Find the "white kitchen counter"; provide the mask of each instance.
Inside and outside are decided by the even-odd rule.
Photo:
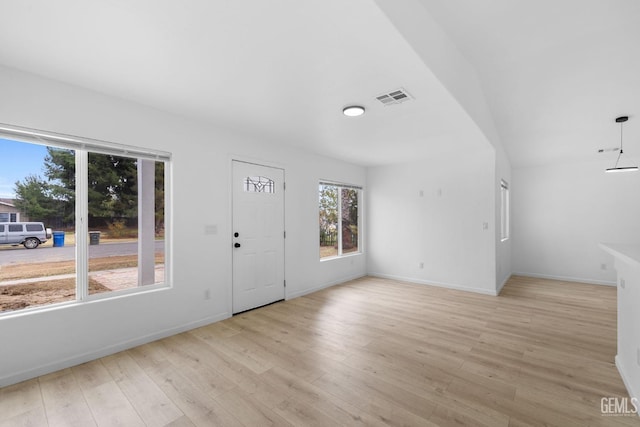
[[[609,243],[600,243],[599,245],[602,249],[611,254],[616,258],[632,264],[635,263],[640,265],[640,245],[613,244]]]
[[[617,272],[617,354],[615,359],[616,365],[631,397],[640,398],[640,245],[600,243],[599,247],[614,257],[614,266]]]

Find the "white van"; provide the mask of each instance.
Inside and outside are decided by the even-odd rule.
[[[33,249],[38,247],[41,243],[45,243],[51,237],[51,233],[50,229],[45,228],[43,222],[4,222],[0,224],[0,244],[8,244],[16,246],[21,244],[28,249]]]

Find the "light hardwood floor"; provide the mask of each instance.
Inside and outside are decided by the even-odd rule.
[[[421,426],[444,425],[529,426],[640,425],[639,417],[602,417],[600,398],[628,396],[613,362],[616,350],[616,288],[513,276],[498,297],[372,278],[363,278],[313,294],[248,312],[224,321],[0,390],[0,426],[106,426],[110,425],[135,426],[394,425]]]

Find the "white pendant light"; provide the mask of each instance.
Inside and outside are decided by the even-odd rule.
[[[604,171],[608,173],[619,172],[630,172],[639,170],[638,166],[618,167],[618,164],[623,153],[623,123],[629,119],[628,116],[622,116],[615,119],[616,123],[620,123],[620,147],[619,154],[614,167],[613,168],[609,168]]]

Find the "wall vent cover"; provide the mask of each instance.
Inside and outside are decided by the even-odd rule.
[[[395,90],[376,96],[376,99],[384,105],[386,106],[398,104],[414,99],[404,88],[400,88]]]

